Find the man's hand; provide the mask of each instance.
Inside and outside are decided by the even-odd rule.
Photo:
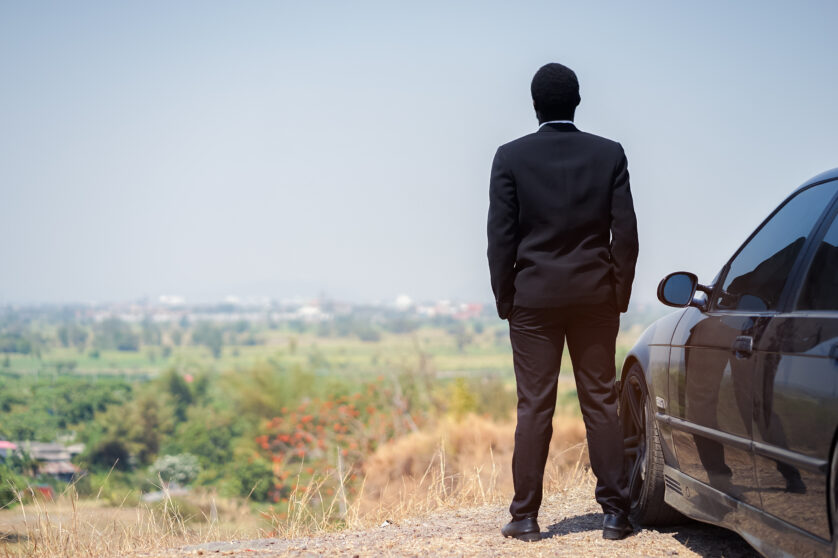
[[[512,310],[513,306],[513,302],[497,302],[496,305],[498,314],[501,319],[507,319]]]

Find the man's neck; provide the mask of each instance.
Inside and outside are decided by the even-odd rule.
[[[539,129],[544,126],[548,124],[574,124],[573,120],[572,120],[566,119],[568,120],[551,120],[543,122],[539,124]]]

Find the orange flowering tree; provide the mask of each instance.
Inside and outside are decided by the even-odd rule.
[[[392,387],[383,387],[379,384],[368,384],[362,392],[329,400],[311,399],[302,403],[295,408],[283,408],[280,415],[265,423],[263,433],[255,439],[262,455],[273,463],[274,483],[270,498],[277,503],[286,502],[294,489],[305,491],[312,480],[318,481],[325,492],[325,496],[331,496],[340,484],[339,477],[343,476],[345,480],[344,489],[352,493],[357,487],[357,474],[361,461],[380,444],[403,432],[416,423],[410,413],[409,404]]]

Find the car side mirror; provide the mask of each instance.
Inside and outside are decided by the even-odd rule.
[[[695,274],[687,272],[677,272],[667,275],[660,283],[657,290],[657,298],[664,304],[669,306],[682,308],[691,304],[699,286],[697,277]]]

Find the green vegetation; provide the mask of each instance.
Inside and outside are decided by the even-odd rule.
[[[507,325],[495,319],[420,318],[397,313],[380,315],[350,314],[319,322],[195,321],[183,319],[160,323],[147,319],[129,322],[113,318],[97,320],[57,313],[0,311],[0,439],[84,444],[84,451],[73,459],[84,475],[76,482],[77,493],[121,506],[170,483],[211,490],[223,497],[246,499],[282,515],[295,488],[317,481],[324,495],[353,495],[360,487],[364,460],[385,443],[432,427],[442,416],[457,421],[474,414],[505,423],[514,415],[515,393]],[[16,487],[45,482],[61,492],[61,483],[50,477],[32,478],[36,463],[0,458],[0,507],[13,501]],[[565,354],[561,407],[577,408],[568,358]],[[619,360],[640,331],[636,326],[620,335]]]
[[[14,504],[17,498],[17,493],[27,485],[27,483],[20,473],[20,467],[0,460],[0,509],[8,507]]]
[[[277,358],[303,366],[313,365],[318,373],[363,375],[374,376],[389,367],[398,366],[415,357],[418,349],[441,361],[436,363],[440,371],[506,373],[509,369],[510,349],[505,323],[485,316],[461,322],[448,317],[424,318],[393,312],[378,314],[361,312],[339,315],[330,320],[309,322],[293,319],[278,324],[267,319],[257,322],[238,320],[197,321],[193,324],[186,319],[158,323],[148,318],[133,323],[112,317],[104,319],[66,316],[59,312],[29,313],[0,309],[0,372],[36,375],[73,373],[81,375],[141,375],[148,379],[170,368],[220,371],[248,368],[258,363]]]
[[[515,404],[512,387],[497,377],[441,379],[428,366],[429,356],[418,354],[412,366],[405,366],[387,375],[361,379],[316,373],[317,366],[328,366],[316,358],[307,367],[278,357],[243,370],[216,372],[209,370],[184,373],[172,368],[149,380],[128,377],[91,377],[72,373],[39,375],[7,374],[3,376],[0,437],[15,440],[69,440],[85,444],[85,450],[75,461],[90,477],[77,488],[82,493],[96,493],[103,488],[102,476],[113,470],[111,489],[124,496],[129,488],[151,490],[162,481],[217,488],[222,495],[278,502],[289,495],[292,483],[310,478],[317,472],[340,466],[349,472],[380,444],[417,429],[440,415],[461,416],[468,412],[508,416]]]
[[[131,398],[133,384],[122,378],[94,378],[55,373],[39,375],[5,373],[0,376],[0,437],[10,440],[52,441],[65,434],[74,426],[92,421],[97,413],[102,413],[110,406],[127,402]]]

